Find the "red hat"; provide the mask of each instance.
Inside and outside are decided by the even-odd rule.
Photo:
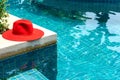
[[[14,41],[27,41],[36,40],[40,38],[44,35],[44,32],[41,30],[34,28],[33,27],[32,22],[28,20],[20,19],[22,20],[18,20],[13,23],[13,29],[11,29],[3,33],[2,36],[3,38]]]

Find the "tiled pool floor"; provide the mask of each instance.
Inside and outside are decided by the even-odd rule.
[[[21,73],[20,74],[13,77],[11,77],[8,79],[6,80],[48,80],[45,76],[36,69],[32,69],[25,72]]]

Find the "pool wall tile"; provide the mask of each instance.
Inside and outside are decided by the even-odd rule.
[[[20,54],[16,56],[7,58],[8,59],[0,60],[0,79],[5,79],[9,77],[13,76],[25,71],[30,70],[34,68],[35,68],[44,75],[50,80],[56,80],[57,70],[57,45],[55,44],[50,46],[49,46],[39,49],[33,50],[35,51],[28,52],[21,54]]]

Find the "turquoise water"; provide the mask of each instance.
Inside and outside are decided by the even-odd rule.
[[[30,5],[30,3],[26,4],[26,3],[21,4],[19,1],[10,1],[10,7],[9,11],[10,13],[19,17],[31,20],[32,22],[37,24],[43,27],[51,30],[57,33],[58,37],[57,39],[58,63],[58,71],[57,80],[120,80],[120,27],[120,15],[119,11],[115,11],[118,10],[120,10],[119,5],[114,4],[113,3],[111,9],[105,8],[104,9],[105,5],[102,9],[98,7],[94,7],[94,11],[90,11],[93,9],[88,10],[93,6],[87,2],[88,6],[87,4],[83,9],[83,10],[79,11],[81,13],[82,17],[80,15],[76,18],[75,18],[68,16],[59,16],[59,17],[49,11],[45,10],[41,7],[36,5]],[[115,5],[117,9],[115,10],[112,7],[114,7],[113,5]],[[109,7],[108,4],[107,7]],[[88,8],[86,9],[84,9],[84,8]],[[104,10],[104,11],[101,10],[105,9]]]
[[[49,80],[44,76],[36,69],[32,69],[30,70],[29,70],[16,76],[12,77],[11,77],[8,79],[6,80]]]

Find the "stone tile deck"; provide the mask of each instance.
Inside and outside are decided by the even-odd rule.
[[[42,38],[34,41],[32,41],[26,42],[28,41],[20,42],[7,40],[2,37],[2,35],[0,35],[0,60],[3,59],[13,56],[18,55],[16,54],[21,54],[25,52],[27,52],[33,50],[37,48],[41,48],[49,45],[57,43],[56,42],[57,34],[56,33],[42,27],[35,24],[33,24],[33,27],[36,28],[43,30],[45,34],[44,35]],[[15,21],[19,19],[21,19],[17,17],[10,14],[10,17],[8,18],[9,24],[9,28],[12,29],[13,23]]]

